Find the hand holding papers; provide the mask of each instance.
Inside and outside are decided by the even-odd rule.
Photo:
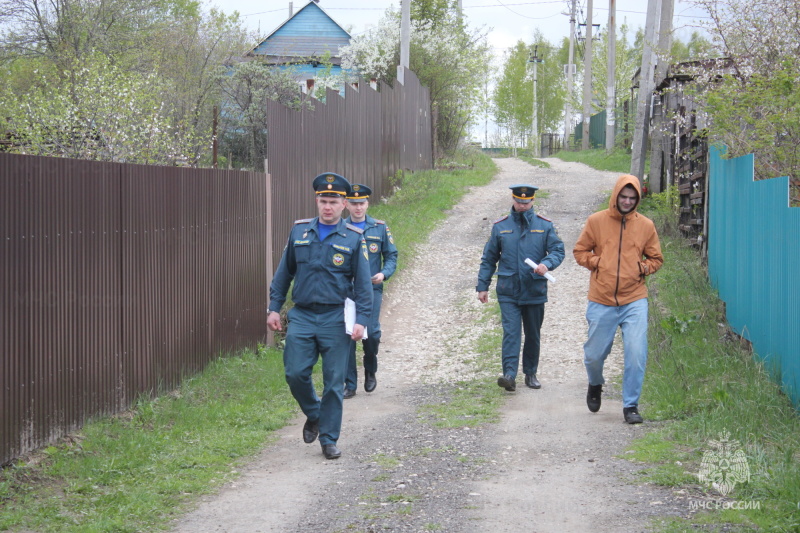
[[[533,261],[529,258],[525,258],[525,263],[533,269],[536,269],[539,265]],[[554,283],[557,280],[548,272],[547,271],[544,275],[545,278]]]
[[[355,302],[352,299],[348,298],[345,301],[344,309],[345,325],[346,333],[351,336],[353,332],[353,328],[355,324],[356,312]],[[365,325],[364,329],[364,333],[362,339],[367,339],[367,329]]]

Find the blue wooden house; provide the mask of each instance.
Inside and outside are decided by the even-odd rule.
[[[331,74],[341,73],[341,63],[340,48],[350,43],[351,35],[336,22],[317,4],[317,0],[312,0],[296,12],[247,53],[245,57],[262,60],[267,64],[285,68],[291,65],[304,91],[310,91],[313,87],[315,77],[324,66],[321,61],[329,54],[329,61],[332,65]]]

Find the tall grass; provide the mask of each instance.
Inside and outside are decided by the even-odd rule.
[[[706,452],[715,452],[711,442],[727,439],[735,449],[737,445],[744,451],[750,472],[750,481],[738,484],[727,500],[758,502],[758,508],[711,511],[689,520],[675,520],[667,526],[681,531],[695,523],[730,524],[779,531],[799,531],[800,524],[800,418],[789,401],[741,339],[731,332],[726,323],[723,304],[709,283],[704,266],[696,251],[687,245],[668,221],[674,216],[674,199],[666,192],[644,200],[641,210],[655,219],[660,227],[665,266],[649,281],[651,296],[649,337],[650,353],[642,401],[648,419],[667,422],[660,430],[658,439],[644,439],[633,445],[638,454],[657,458],[650,472],[652,481],[685,489],[696,498],[718,500],[722,495],[714,489],[700,484],[697,477]],[[657,448],[663,450],[668,442],[667,453],[652,453]]]
[[[141,401],[127,414],[92,421],[60,445],[49,447],[3,470],[0,474],[0,530],[30,530],[42,532],[88,532],[101,531],[130,532],[160,530],[166,527],[166,520],[181,506],[201,494],[211,492],[235,475],[240,462],[263,447],[273,431],[283,426],[297,411],[285,385],[281,353],[262,348],[244,352],[238,356],[217,359],[202,375],[187,380],[171,394],[149,401]]]

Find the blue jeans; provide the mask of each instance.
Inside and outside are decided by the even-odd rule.
[[[584,346],[584,361],[590,385],[600,385],[604,383],[603,372],[604,363],[611,350],[617,328],[621,328],[624,348],[623,397],[623,407],[637,406],[641,393],[646,366],[648,347],[647,331],[648,323],[648,299],[644,298],[619,307],[607,306],[589,301],[586,313],[588,327],[588,338]]]

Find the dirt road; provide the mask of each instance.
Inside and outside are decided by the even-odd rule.
[[[421,248],[407,270],[391,282],[384,300],[383,334],[376,391],[368,395],[361,386],[356,397],[345,402],[340,460],[325,461],[318,444],[304,445],[301,439],[302,417],[278,433],[277,440],[242,470],[240,478],[201,502],[196,510],[175,522],[174,532],[513,532],[646,532],[650,517],[684,513],[685,505],[668,491],[636,482],[638,466],[624,459],[626,445],[649,427],[624,425],[619,390],[608,385],[600,413],[591,414],[585,406],[586,380],[582,362],[588,273],[575,263],[570,253],[584,221],[611,188],[618,175],[548,158],[551,169],[538,169],[516,159],[498,159],[501,171],[489,185],[471,190]],[[516,393],[508,393],[500,421],[477,428],[437,429],[417,413],[417,406],[448,400],[456,381],[476,377],[492,388],[500,371],[499,345],[497,362],[491,374],[475,374],[473,341],[494,324],[484,323],[474,288],[482,249],[494,220],[510,210],[510,184],[531,182],[550,194],[536,203],[535,210],[554,221],[568,253],[551,286],[542,333],[543,342],[539,376],[543,389],[531,390],[519,383]],[[616,347],[606,366],[606,379],[621,373],[621,354]]]

